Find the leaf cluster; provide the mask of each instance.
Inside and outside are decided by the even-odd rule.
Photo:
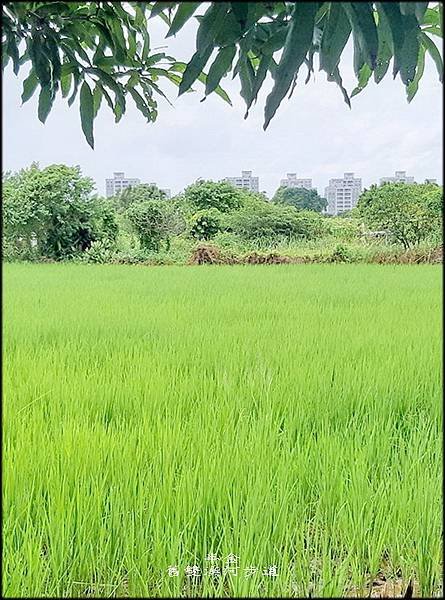
[[[199,180],[189,186],[184,191],[183,198],[184,204],[190,208],[193,213],[197,211],[212,209],[216,209],[222,213],[226,213],[240,208],[243,204],[245,197],[245,193],[228,182],[223,181],[217,182],[206,180]]]
[[[425,2],[211,2],[200,21],[196,42],[196,51],[187,65],[179,90],[180,94],[188,90],[213,55],[206,84],[206,95],[211,92],[229,72],[240,79],[242,96],[246,104],[246,118],[268,74],[273,78],[273,87],[266,99],[264,129],[268,126],[285,96],[293,93],[301,67],[307,67],[306,84],[314,70],[314,56],[319,55],[319,66],[326,74],[329,81],[334,81],[341,89],[345,101],[350,107],[350,98],[365,88],[371,76],[378,84],[386,74],[393,59],[392,77],[399,75],[406,88],[408,101],[414,97],[423,73],[425,53],[429,53],[436,65],[441,82],[443,75],[443,63],[441,55],[433,40],[434,36],[442,37],[442,7],[440,3],[432,7]],[[344,87],[339,68],[341,57],[347,42],[352,36],[354,51],[353,64],[358,83],[350,96]],[[197,10],[198,3],[168,3],[175,27],[171,27],[169,33],[177,33],[188,17]]]
[[[57,95],[67,98],[69,106],[79,97],[81,126],[88,143],[94,148],[93,124],[103,100],[108,104],[118,123],[125,112],[129,97],[149,123],[155,121],[158,114],[157,98],[166,96],[160,85],[161,79],[178,86],[180,94],[190,91],[197,80],[205,86],[205,97],[214,92],[230,103],[230,99],[221,86],[221,79],[229,74],[239,79],[247,116],[268,76],[274,81],[265,103],[264,128],[268,126],[286,95],[292,96],[302,66],[307,69],[306,84],[314,72],[314,57],[319,56],[319,68],[340,88],[346,103],[366,87],[371,77],[378,83],[386,76],[392,60],[392,76],[399,76],[405,86],[408,102],[416,95],[424,70],[426,53],[435,62],[441,82],[443,77],[443,60],[434,38],[443,36],[442,3],[414,2],[219,2],[7,2],[2,4],[2,59],[3,69],[11,59],[16,75],[24,64],[30,64],[31,68],[24,83],[22,101],[28,101],[39,88],[38,117],[44,123]],[[199,20],[196,38],[196,50],[189,61],[185,62],[152,48],[149,33],[149,18],[162,19],[168,26],[166,37],[179,34],[192,16]],[[344,87],[339,67],[343,52],[350,37],[354,47],[353,64],[358,83],[350,95]]]
[[[146,2],[6,2],[2,8],[2,64],[3,68],[12,60],[14,73],[18,74],[23,65],[30,64],[30,71],[23,84],[22,102],[27,102],[39,89],[38,118],[45,123],[58,94],[67,99],[69,107],[79,98],[81,127],[89,145],[94,148],[94,121],[104,100],[113,112],[116,123],[120,121],[127,108],[129,98],[149,123],[155,121],[158,114],[158,96],[168,99],[160,86],[160,80],[168,81],[178,86],[181,80],[184,66],[165,53],[152,49],[147,21],[151,15],[151,4]]]

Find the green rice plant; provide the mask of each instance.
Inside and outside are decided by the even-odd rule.
[[[355,589],[365,596],[379,574],[406,587],[411,578],[424,598],[439,593],[441,584],[442,360],[441,271],[437,265],[383,265],[339,264],[171,267],[73,264],[4,264],[3,332],[3,590],[5,597],[178,597],[308,597],[354,595]]]

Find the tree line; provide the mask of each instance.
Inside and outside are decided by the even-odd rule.
[[[263,193],[254,193],[234,187],[230,183],[199,180],[169,200],[162,190],[153,185],[143,184],[128,188],[112,198],[103,198],[94,193],[94,183],[91,178],[83,176],[79,167],[52,165],[42,169],[35,163],[28,168],[3,174],[3,255],[6,260],[72,260],[86,255],[103,263],[111,259],[120,239],[126,239],[129,246],[137,246],[142,253],[169,252],[172,239],[207,242],[225,233],[234,239],[266,248],[279,239],[287,243],[321,239],[341,227],[341,218],[331,218],[322,214],[327,202],[314,190],[280,187],[270,202]],[[363,191],[356,208],[344,215],[345,228],[353,223],[357,234],[359,224],[386,232],[387,241],[409,248],[432,237],[440,238],[442,221],[442,187],[435,184],[388,183]]]

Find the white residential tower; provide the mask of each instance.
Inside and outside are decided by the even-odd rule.
[[[312,179],[308,178],[303,178],[297,179],[296,173],[287,173],[287,178],[280,180],[280,187],[293,188],[299,188],[312,189]]]
[[[329,186],[325,188],[325,196],[328,202],[327,213],[332,215],[336,215],[351,209],[356,206],[359,197],[362,191],[362,182],[361,178],[354,178],[354,173],[348,172],[344,174],[344,178],[333,179],[329,180]]]
[[[124,172],[113,172],[114,177],[111,179],[106,179],[106,197],[111,197],[121,192],[125,189],[131,186],[140,185],[140,180],[136,178],[126,178]]]
[[[414,183],[414,177],[406,175],[406,171],[395,171],[395,175],[392,177],[384,177],[380,179],[380,184],[387,183]]]
[[[238,188],[246,189],[252,192],[259,192],[259,177],[252,177],[252,171],[242,171],[241,177],[227,177],[222,180],[230,183],[234,186]]]

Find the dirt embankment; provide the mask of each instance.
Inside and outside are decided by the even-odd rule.
[[[201,244],[195,248],[189,261],[190,265],[213,264],[294,264],[348,262],[355,262],[385,264],[420,264],[425,263],[434,264],[443,263],[443,245],[439,246],[433,249],[427,250],[412,249],[397,253],[385,252],[379,252],[369,256],[356,258],[334,253],[330,256],[315,255],[311,256],[288,256],[275,253],[260,253],[254,252],[244,255],[236,255],[222,251],[217,247],[210,244]]]

